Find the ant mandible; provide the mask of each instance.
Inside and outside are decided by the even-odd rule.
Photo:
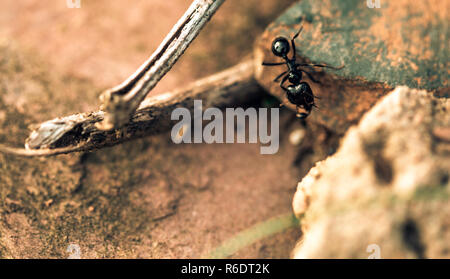
[[[280,87],[286,92],[287,98],[292,104],[296,105],[297,111],[297,117],[304,119],[308,116],[315,105],[314,98],[318,98],[313,93],[308,83],[306,82],[302,82],[302,73],[304,73],[308,76],[310,80],[316,83],[320,83],[312,77],[310,73],[300,68],[301,67],[325,67],[335,69],[342,69],[344,66],[337,68],[323,64],[316,64],[296,63],[296,53],[295,40],[299,35],[303,29],[303,25],[290,41],[292,46],[293,52],[292,58],[290,60],[287,55],[290,50],[289,40],[284,37],[276,37],[272,43],[272,50],[273,54],[284,59],[284,62],[272,63],[263,62],[262,66],[270,66],[287,65],[288,69],[276,77],[273,81],[278,82],[281,77]],[[287,80],[291,83],[287,87],[283,85]]]

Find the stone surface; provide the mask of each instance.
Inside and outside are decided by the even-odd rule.
[[[449,181],[450,159],[450,142],[449,138],[450,118],[450,99],[432,97],[430,93],[399,86],[363,116],[358,126],[351,128],[343,138],[337,153],[318,163],[300,182],[293,201],[293,207],[296,215],[303,218],[301,222],[304,235],[294,253],[295,258],[366,258],[372,254],[367,250],[372,243],[379,246],[382,258],[450,258],[450,185]]]
[[[400,0],[396,1],[381,1],[381,9],[367,8],[366,1],[354,0],[303,0],[295,4],[270,25],[257,43],[255,52],[259,82],[273,94],[283,98],[285,93],[273,79],[280,73],[285,70],[285,66],[269,67],[261,67],[261,61],[274,62],[281,61],[271,53],[271,41],[278,36],[292,37],[302,24],[304,29],[296,41],[298,61],[305,62],[324,63],[335,66],[345,65],[344,69],[338,70],[326,69],[312,75],[323,84],[310,83],[314,93],[321,98],[317,100],[319,108],[314,110],[309,119],[322,124],[334,131],[342,133],[351,125],[356,123],[364,113],[382,96],[398,85],[405,85],[411,88],[425,89],[441,96],[449,95],[449,55],[450,31],[449,27],[450,17],[450,2],[433,0],[423,1]]]

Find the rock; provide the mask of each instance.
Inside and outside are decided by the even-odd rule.
[[[318,163],[300,182],[293,201],[293,207],[296,215],[303,218],[301,222],[304,237],[294,252],[295,258],[369,258],[369,248],[378,247],[382,258],[450,258],[450,186],[449,181],[450,159],[450,141],[434,136],[435,129],[445,130],[450,127],[450,100],[443,98],[435,98],[428,92],[399,87],[385,97],[362,118],[358,126],[351,128],[343,138],[337,153]]]
[[[325,125],[328,129],[342,134],[376,103],[378,99],[397,86],[401,85],[431,91],[440,96],[449,96],[449,38],[450,2],[433,0],[412,2],[408,0],[390,1],[381,1],[381,9],[367,8],[366,1],[354,0],[321,1],[313,0],[304,0],[295,4],[271,24],[256,44],[255,52],[258,82],[270,92],[281,99],[285,98],[285,93],[273,79],[284,70],[285,66],[269,67],[262,67],[261,62],[278,62],[282,60],[271,53],[271,43],[278,35],[291,38],[303,24],[303,31],[296,40],[297,58],[299,62],[325,63],[334,66],[345,66],[342,70],[320,69],[313,76],[323,84],[316,84],[305,78],[310,84],[315,95],[321,97],[317,101],[319,109],[314,109],[308,120]]]

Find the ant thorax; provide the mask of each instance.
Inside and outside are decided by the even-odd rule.
[[[302,73],[299,71],[292,71],[288,73],[288,81],[294,85],[300,83],[300,82],[302,78]]]

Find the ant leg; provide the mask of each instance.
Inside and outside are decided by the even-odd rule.
[[[288,78],[288,76],[284,76],[280,83],[280,87],[284,90],[286,91],[287,89],[283,84],[285,83]]]
[[[289,71],[284,71],[284,72],[277,76],[273,81],[276,82],[284,75]]]
[[[321,84],[321,82],[316,80],[311,74],[311,73],[308,72],[303,70],[299,69],[300,71],[305,73],[309,78],[309,79],[315,83]]]
[[[286,62],[272,63],[267,62],[263,62],[262,65],[265,66],[275,66],[282,65],[286,64]]]
[[[308,64],[305,63],[301,64],[297,64],[297,66],[301,66],[318,67],[329,68],[337,70],[339,70],[345,67],[343,66],[345,65],[339,66],[341,67],[336,67],[325,64]]]
[[[299,30],[294,36],[291,40],[291,43],[293,51],[292,60],[295,61],[296,59],[296,51],[295,40],[299,35],[303,29],[303,25],[302,25]]]

